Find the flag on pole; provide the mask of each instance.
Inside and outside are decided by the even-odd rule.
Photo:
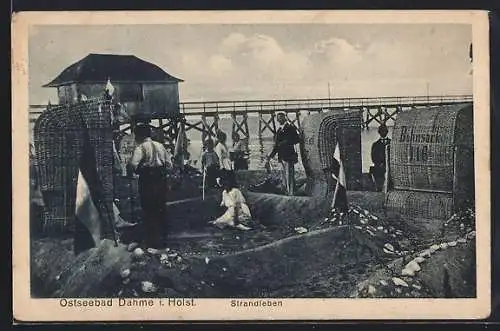
[[[112,96],[114,93],[115,89],[113,85],[111,84],[109,76],[108,78],[105,89],[109,94],[109,96]]]
[[[175,146],[174,151],[174,159],[182,170],[184,167],[184,156],[186,148],[185,143],[187,141],[187,137],[185,132],[184,125],[183,123],[180,123],[180,126]]]
[[[333,164],[332,167],[332,176],[336,182],[333,200],[332,203],[332,208],[342,211],[347,211],[348,208],[346,190],[346,182],[344,169],[340,151],[340,147],[338,141],[335,147]]]

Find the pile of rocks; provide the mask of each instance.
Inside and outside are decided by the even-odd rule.
[[[441,228],[441,237],[448,238],[459,238],[464,236],[474,230],[475,230],[475,213],[473,209],[467,208],[453,215],[445,222]]]
[[[385,253],[389,255],[396,256],[407,254],[415,239],[413,234],[395,225],[372,213],[368,210],[356,205],[350,205],[346,213],[333,209],[330,214],[322,223],[337,226],[349,225],[357,230],[365,233],[372,237],[374,242],[380,245]]]
[[[462,237],[452,241],[436,243],[411,255],[400,258],[389,265],[383,277],[376,277],[360,284],[357,292],[353,296],[362,298],[377,297],[429,297],[430,295],[423,287],[417,275],[422,271],[422,266],[431,259],[439,251],[443,251],[452,247],[467,244],[475,239],[476,232],[473,229]]]
[[[149,296],[153,294],[160,294],[161,286],[153,282],[158,270],[164,269],[185,268],[185,261],[179,253],[174,251],[169,248],[161,249],[150,248],[144,249],[140,247],[138,243],[132,243],[128,245],[128,250],[133,257],[131,266],[123,268],[120,272],[122,286],[117,294],[119,297],[128,296],[138,297]]]

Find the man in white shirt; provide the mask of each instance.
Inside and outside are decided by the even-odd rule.
[[[144,238],[148,247],[157,248],[162,244],[161,239],[165,229],[166,215],[166,206],[167,184],[166,179],[167,171],[172,168],[171,161],[168,156],[168,152],[162,144],[151,139],[151,127],[147,124],[140,123],[136,125],[134,132],[137,145],[127,166],[127,171],[130,176],[135,173],[139,175],[139,192],[141,205],[144,215]]]

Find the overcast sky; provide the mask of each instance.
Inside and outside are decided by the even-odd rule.
[[[58,103],[55,88],[40,87],[56,77],[63,69],[91,53],[131,54],[157,65],[169,73],[184,80],[180,87],[180,101],[257,99],[316,98],[328,97],[328,83],[332,97],[356,97],[426,95],[428,86],[431,95],[454,94],[472,94],[472,82],[468,53],[472,37],[470,25],[418,24],[412,25],[306,24],[252,25],[178,25],[136,26],[39,26],[30,30],[29,54],[30,104],[46,103],[50,99],[52,103]]]

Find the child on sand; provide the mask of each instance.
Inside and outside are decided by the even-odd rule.
[[[214,221],[210,222],[212,224],[220,228],[231,227],[246,231],[252,229],[246,225],[251,221],[251,213],[244,197],[241,191],[237,187],[234,172],[230,171],[224,171],[224,173],[221,177],[220,182],[223,188],[221,206],[227,208],[225,213]]]

